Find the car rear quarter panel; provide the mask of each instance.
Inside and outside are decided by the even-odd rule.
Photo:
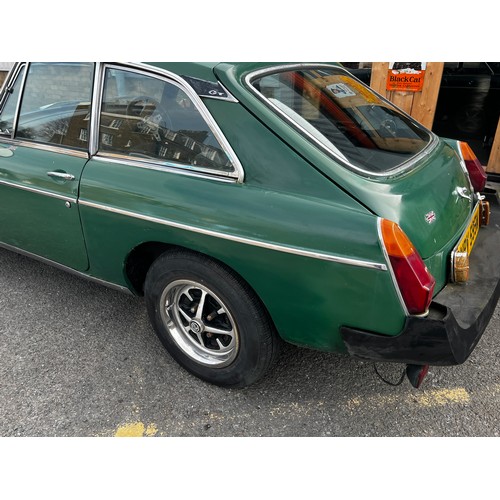
[[[385,264],[377,233],[377,219],[303,159],[236,103],[217,102],[211,109],[245,169],[245,182],[241,184],[184,175],[95,159],[90,160],[84,170],[80,192],[82,222],[88,249],[92,275],[105,280],[131,287],[124,268],[127,258],[133,249],[146,242],[159,242],[186,248],[208,255],[226,264],[245,279],[256,292],[268,310],[281,336],[288,341],[321,349],[342,351],[344,347],[339,335],[340,326],[347,325],[393,335],[401,331],[404,317],[389,271],[330,261],[262,247],[259,243],[276,244],[294,250],[315,252],[367,262]],[[233,239],[244,238],[244,243]]]
[[[251,112],[265,123],[288,144],[292,145],[309,163],[370,212],[398,223],[410,238],[436,279],[435,293],[439,292],[448,280],[449,268],[449,254],[465,227],[472,211],[472,203],[456,195],[456,187],[468,187],[468,180],[460,165],[456,150],[441,139],[437,139],[422,158],[403,173],[395,177],[370,178],[359,174],[347,168],[327,155],[288,124],[246,88],[245,79],[250,72],[263,68],[258,65],[242,68],[228,64],[221,64],[216,67],[216,71],[221,80],[226,86]],[[431,224],[426,222],[426,214],[435,212],[435,222]]]

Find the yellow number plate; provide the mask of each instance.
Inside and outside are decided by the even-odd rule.
[[[475,208],[470,222],[467,228],[455,249],[455,253],[458,252],[466,252],[470,255],[472,249],[477,238],[480,227],[480,204],[478,203]]]

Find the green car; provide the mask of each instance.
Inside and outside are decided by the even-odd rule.
[[[485,330],[500,295],[500,211],[497,191],[485,187],[486,173],[466,143],[440,139],[336,64],[220,63],[35,63],[18,63],[11,71],[0,96],[0,246],[144,298],[152,325],[169,353],[185,368],[202,379],[225,387],[243,387],[263,377],[277,358],[282,341],[326,351],[343,352],[363,360],[404,363],[412,385],[419,386],[429,365],[458,365],[467,359]]]

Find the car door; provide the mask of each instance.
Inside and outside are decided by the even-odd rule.
[[[0,114],[0,241],[4,246],[13,247],[45,258],[80,271],[88,269],[88,261],[77,201],[81,174],[88,159],[88,144],[91,102],[94,74],[94,64],[82,63],[32,63],[18,66],[4,90],[4,96]]]
[[[234,152],[195,91],[174,77],[148,71],[146,66],[106,64],[102,66],[102,98],[95,117],[97,124],[92,136],[96,141],[96,152],[86,165],[80,188],[79,203],[93,275],[108,281],[124,285],[123,263],[131,249],[141,245],[150,239],[172,243],[175,239],[175,229],[163,223],[156,224],[157,233],[152,233],[147,227],[152,218],[159,221],[173,221],[173,225],[204,226],[209,230],[218,219],[219,201],[215,192],[227,183],[235,183],[243,179],[243,170]],[[219,196],[226,191],[222,189]]]

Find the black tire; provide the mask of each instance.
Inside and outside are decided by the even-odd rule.
[[[174,250],[162,254],[152,265],[147,274],[145,284],[145,300],[151,322],[159,338],[167,350],[178,363],[194,375],[206,381],[220,386],[238,388],[247,386],[262,378],[276,360],[281,342],[265,308],[248,284],[224,265],[201,254],[183,250]]]

